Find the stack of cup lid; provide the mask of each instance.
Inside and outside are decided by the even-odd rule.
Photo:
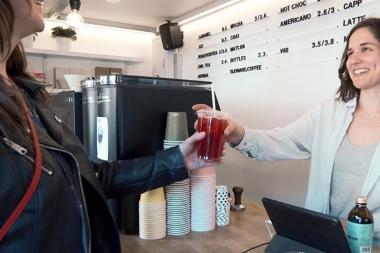
[[[156,239],[160,239],[166,236],[166,204],[164,191],[163,186],[150,191],[143,193],[140,198],[139,205],[139,234],[140,238],[145,239],[149,239],[153,240]]]
[[[209,231],[215,229],[215,194],[216,176],[214,167],[209,167],[201,169],[192,170],[190,175],[191,187],[191,231]]]
[[[230,204],[229,199],[227,186],[223,185],[219,185],[217,186],[216,187],[216,191],[215,195],[216,199],[216,225],[220,226],[224,226],[228,224],[229,223],[230,209]]]
[[[179,181],[165,187],[166,199],[167,206],[166,207],[167,234],[172,235],[182,235],[186,234],[190,232],[190,179],[184,179],[186,180]]]

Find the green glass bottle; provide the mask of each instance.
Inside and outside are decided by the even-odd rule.
[[[350,248],[352,253],[372,253],[372,246],[373,224],[373,218],[372,213],[368,210],[367,205],[367,197],[357,197],[355,206],[350,212],[348,216],[347,227],[347,235]]]

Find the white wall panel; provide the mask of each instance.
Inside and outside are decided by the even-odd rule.
[[[75,58],[54,57],[48,56],[46,61],[47,73],[47,81],[52,82],[52,78],[53,74],[52,69],[55,67],[69,67],[86,69],[90,76],[94,76],[94,69],[96,66],[103,67],[115,67],[122,68],[125,74],[138,75],[143,75],[152,76],[152,41],[155,36],[153,33],[135,31],[124,29],[90,25],[86,25],[77,32],[77,40],[70,43],[70,47],[64,50],[72,52],[75,56],[75,52],[94,54],[103,54],[109,56],[133,57],[142,58],[143,62],[129,62],[125,63],[118,61],[107,60],[103,61]],[[65,23],[61,21],[51,21],[47,20],[45,23],[45,30],[39,34],[32,46],[34,49],[59,50],[56,39],[51,37],[51,28],[59,25],[65,27]],[[29,70],[35,72],[39,72],[43,71],[43,57],[33,56],[28,56]]]

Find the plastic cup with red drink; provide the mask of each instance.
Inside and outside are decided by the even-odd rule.
[[[198,120],[197,124],[197,128],[198,132],[206,132],[206,137],[197,143],[197,149],[198,157],[204,160],[209,161],[220,161],[222,155],[225,141],[224,131],[227,125],[228,114],[224,112],[213,110],[202,110],[197,111]]]

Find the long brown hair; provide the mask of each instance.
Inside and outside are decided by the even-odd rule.
[[[377,40],[380,44],[380,18],[368,18],[355,25],[349,33],[347,37],[347,41],[345,49],[343,53],[340,66],[338,72],[341,84],[337,92],[338,96],[338,100],[339,99],[346,102],[356,97],[360,97],[360,89],[356,88],[353,84],[348,72],[346,65],[348,58],[347,52],[349,43],[351,37],[354,32],[361,28],[368,28],[369,30]]]
[[[11,52],[11,42],[13,31],[15,15],[13,8],[10,2],[12,0],[0,0],[0,52],[4,59],[0,59],[0,61],[5,61],[7,58],[6,69],[9,78],[14,79],[20,78],[33,79],[26,71],[27,66],[24,49],[20,42]],[[17,131],[24,131],[25,118],[21,109],[21,99],[23,99],[18,87],[12,86],[8,84],[6,78],[0,76],[0,116],[2,123],[14,128]],[[46,100],[47,96],[46,91],[42,88],[39,95],[35,97],[41,100]],[[25,0],[29,5],[29,1]],[[17,82],[15,82],[16,86]]]

